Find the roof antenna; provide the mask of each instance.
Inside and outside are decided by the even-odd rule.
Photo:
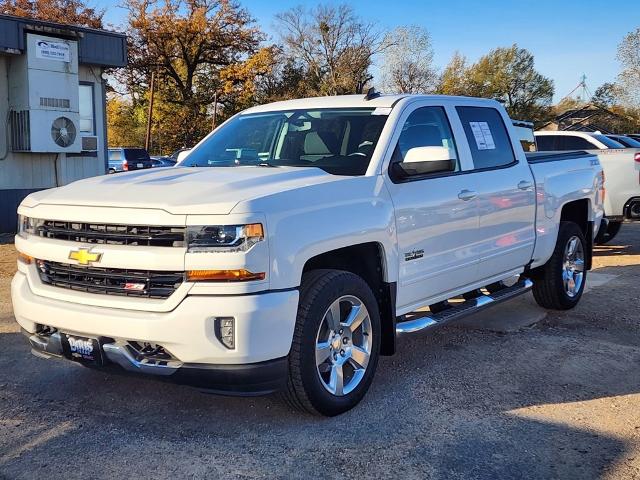
[[[377,98],[381,96],[381,94],[375,90],[375,87],[370,87],[372,88],[369,88],[366,95],[365,96],[364,100],[367,101]]]

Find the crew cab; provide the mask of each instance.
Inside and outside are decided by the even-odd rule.
[[[235,394],[257,394],[282,390],[293,406],[315,414],[336,415],[356,406],[372,383],[379,356],[395,354],[397,336],[414,334],[533,290],[537,302],[548,309],[572,309],[580,300],[591,263],[592,242],[603,216],[603,177],[597,157],[586,153],[552,154],[524,153],[507,113],[498,101],[460,97],[405,95],[385,96],[370,94],[293,100],[250,108],[227,121],[201,141],[177,168],[144,170],[82,180],[59,188],[30,194],[19,207],[20,225],[16,243],[19,254],[18,271],[11,285],[15,317],[37,356],[69,359],[90,367],[146,374],[212,391]]]
[[[625,219],[636,221],[640,219],[640,175],[636,169],[640,163],[640,149],[629,148],[617,141],[597,132],[559,131],[536,131],[535,135],[539,151],[559,151],[584,150],[597,155],[605,174],[606,182],[606,193],[604,202],[605,214],[605,222],[596,243],[605,243],[611,241],[618,233]]]

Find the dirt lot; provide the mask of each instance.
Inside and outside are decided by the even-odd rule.
[[[9,282],[15,263],[15,251],[11,245],[0,245],[0,478],[116,478],[125,477],[170,478],[466,478],[595,478],[640,479],[640,225],[625,225],[613,246],[598,248],[592,287],[576,310],[551,314],[534,326],[494,331],[481,327],[447,327],[401,342],[399,355],[382,359],[372,389],[361,406],[340,417],[328,419],[309,417],[290,410],[276,398],[229,398],[206,395],[187,388],[136,378],[113,377],[63,362],[41,360],[31,356],[10,312]],[[508,325],[510,314],[516,322],[520,310],[516,308],[496,310]]]

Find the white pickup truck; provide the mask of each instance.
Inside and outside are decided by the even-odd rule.
[[[249,109],[231,118],[198,144],[179,168],[153,169],[87,179],[63,187],[32,194],[19,206],[18,271],[11,286],[15,316],[38,357],[64,357],[95,368],[139,372],[217,392],[253,394],[282,390],[293,406],[316,414],[336,415],[357,405],[370,386],[380,356],[395,353],[397,335],[414,333],[532,290],[540,306],[569,310],[580,300],[591,263],[592,242],[603,216],[603,177],[596,156],[582,153],[525,156],[504,108],[498,102],[472,98],[410,95],[384,96],[372,94],[286,101]]]
[[[618,233],[624,220],[640,220],[640,175],[637,171],[637,167],[640,163],[640,149],[626,147],[620,143],[600,133],[572,131],[539,131],[535,132],[538,151],[574,151],[583,150],[597,155],[605,174],[605,183],[606,193],[604,202],[605,218],[605,224],[595,242],[599,243],[605,243],[612,240]]]

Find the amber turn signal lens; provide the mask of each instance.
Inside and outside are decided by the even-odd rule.
[[[34,260],[34,258],[30,256],[20,252],[18,252],[18,261],[28,265],[32,263]]]
[[[264,238],[263,226],[259,223],[255,224],[251,224],[245,225],[244,230],[245,228],[245,236],[251,238]]]
[[[265,280],[265,272],[255,273],[243,269],[239,269],[237,270],[191,270],[186,272],[187,281],[206,281],[223,282],[242,281]]]

